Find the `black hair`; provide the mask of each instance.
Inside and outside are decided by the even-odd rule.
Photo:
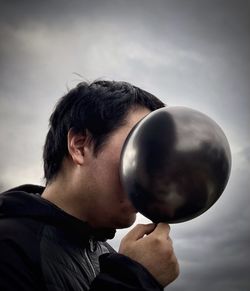
[[[70,128],[76,133],[89,133],[94,146],[94,154],[97,155],[108,136],[123,124],[128,113],[132,108],[140,106],[145,107],[152,111],[165,106],[165,104],[153,95],[141,89],[126,82],[122,82],[98,80],[92,83],[83,82],[79,83],[76,87],[71,90],[59,100],[49,120],[49,130],[46,137],[43,153],[44,167],[44,174],[47,184],[55,178],[59,171],[64,157],[68,154],[67,141],[67,135]]]

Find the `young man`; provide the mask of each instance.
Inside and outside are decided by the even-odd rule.
[[[169,225],[162,223],[135,226],[123,239],[117,254],[105,241],[114,237],[116,228],[127,228],[135,222],[136,212],[120,184],[119,169],[121,149],[128,134],[134,125],[152,111],[165,106],[162,102],[149,93],[125,82],[98,81],[91,84],[81,83],[62,98],[57,105],[50,119],[50,127],[46,138],[43,157],[46,186],[25,185],[8,191],[0,195],[0,290],[4,291],[54,290],[161,290],[178,276],[178,265],[169,235]]]

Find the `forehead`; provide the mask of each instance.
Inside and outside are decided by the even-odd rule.
[[[142,107],[137,107],[139,108],[135,108],[129,111],[125,119],[125,121],[123,125],[115,131],[113,135],[113,139],[118,138],[116,139],[122,138],[120,139],[125,139],[133,127],[141,120],[147,115],[151,112],[149,109]]]
[[[138,107],[131,109],[128,113],[125,119],[125,127],[132,127],[147,115],[151,112],[148,108],[144,107]]]
[[[118,155],[119,155],[123,145],[129,133],[134,126],[142,119],[151,112],[148,108],[144,107],[136,107],[138,108],[134,108],[129,111],[122,126],[121,126],[109,135],[109,136],[104,143],[104,145],[101,151],[101,155],[107,153],[105,154],[110,153],[114,158]]]

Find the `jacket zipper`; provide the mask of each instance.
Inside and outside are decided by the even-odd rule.
[[[93,264],[92,265],[91,260],[87,252],[86,248],[84,249],[85,255],[86,257],[91,269],[94,276],[95,277],[96,277],[96,273],[94,269]]]

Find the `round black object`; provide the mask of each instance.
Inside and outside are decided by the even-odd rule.
[[[229,178],[231,167],[231,154],[229,144],[225,135],[220,127],[208,116],[198,111],[184,107],[169,107],[156,110],[149,114],[132,129],[124,144],[121,156],[120,171],[122,184],[134,206],[139,212],[154,222],[178,223],[195,218],[211,207],[218,199],[224,190]]]

